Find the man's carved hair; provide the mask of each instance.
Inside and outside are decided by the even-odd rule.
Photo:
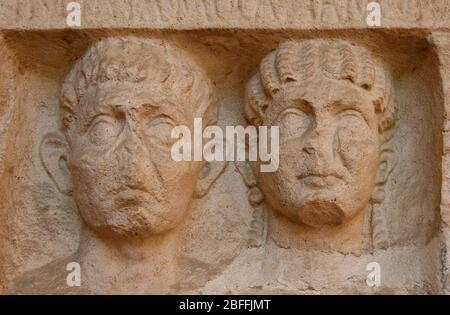
[[[203,118],[205,126],[214,123],[217,118],[217,109],[211,82],[203,71],[187,54],[164,41],[159,39],[149,39],[134,37],[113,37],[104,39],[92,45],[87,51],[82,58],[77,61],[65,79],[63,85],[60,99],[62,112],[61,118],[62,128],[66,135],[70,132],[72,120],[76,119],[76,114],[89,87],[95,87],[96,85],[120,82],[138,83],[144,81],[149,81],[163,91],[163,95],[175,95],[186,104],[192,106],[195,116]]]
[[[249,80],[246,90],[245,115],[249,122],[254,125],[260,125],[263,120],[265,110],[270,106],[273,96],[286,86],[290,84],[305,84],[319,74],[331,79],[348,81],[371,93],[375,110],[379,118],[379,131],[383,138],[389,137],[385,132],[393,127],[395,111],[390,74],[381,66],[375,62],[366,49],[343,40],[328,41],[324,40],[305,40],[300,42],[289,41],[281,44],[277,49],[266,56],[260,64],[259,71]]]

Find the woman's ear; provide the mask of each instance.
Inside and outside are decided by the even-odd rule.
[[[227,162],[225,161],[214,161],[210,162],[205,162],[201,171],[200,177],[196,185],[194,193],[194,198],[201,198],[206,195],[213,184],[220,176],[224,172]]]
[[[381,150],[380,157],[380,163],[377,172],[375,186],[372,196],[372,202],[373,206],[371,222],[372,222],[372,238],[374,249],[385,249],[389,247],[389,233],[386,222],[386,216],[385,211],[381,205],[385,198],[385,185],[389,177],[397,162],[395,151],[385,145]]]
[[[58,132],[52,132],[44,136],[39,147],[40,159],[47,173],[54,183],[59,191],[64,194],[70,195],[72,191],[72,186],[71,177],[67,163],[67,156],[68,146],[67,142],[62,134]]]
[[[384,147],[386,148],[382,148],[380,156],[380,163],[377,172],[375,180],[375,187],[372,196],[372,202],[377,203],[382,203],[385,197],[385,191],[384,187],[390,175],[396,164],[397,159],[394,150]]]
[[[385,184],[390,174],[394,168],[396,164],[396,158],[394,150],[393,150],[389,148],[382,148],[380,156],[380,163],[377,171],[376,180],[376,185],[381,185]]]

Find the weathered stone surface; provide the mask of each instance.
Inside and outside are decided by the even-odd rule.
[[[82,28],[149,28],[168,29],[227,28],[231,29],[240,28],[298,29],[333,28],[341,29],[350,28],[366,28],[367,6],[370,0],[315,0],[307,1],[285,0],[232,0],[228,1],[214,0],[133,0],[118,1],[100,0],[78,0],[83,9]],[[450,28],[450,4],[445,0],[386,0],[381,2],[383,11],[383,27],[392,28],[423,29],[435,29]],[[66,29],[66,5],[70,0],[7,0],[0,5],[0,27],[7,29]]]
[[[293,294],[348,293],[449,294],[450,158],[450,3],[444,0],[428,1],[381,0],[381,26],[369,27],[366,22],[368,1],[220,0],[80,1],[81,25],[69,27],[66,23],[68,0],[6,0],[0,4],[0,293],[107,293],[282,293]],[[195,118],[202,118],[201,132],[210,126],[279,127],[277,170],[264,172],[260,150],[257,161],[174,160],[174,128],[183,125],[195,137]],[[71,271],[74,262],[80,268],[81,286],[69,286]],[[368,276],[374,263],[381,271],[378,285],[371,287]],[[241,145],[251,157],[251,139]],[[275,134],[269,134],[271,144],[276,142]],[[258,129],[258,141],[265,137]]]

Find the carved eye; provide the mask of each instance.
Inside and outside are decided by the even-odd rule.
[[[365,119],[359,111],[353,110],[345,110],[340,112],[338,116],[338,125],[337,134],[339,139],[339,143],[342,145],[353,143],[354,148],[354,142],[363,141],[365,132],[369,126]]]
[[[303,111],[299,109],[295,108],[289,108],[282,112],[277,120],[276,124],[278,124],[280,128],[280,132],[282,136],[289,138],[294,138],[303,136],[308,129],[310,125],[311,119],[309,115]]]
[[[88,138],[94,145],[99,146],[106,145],[112,143],[117,137],[120,131],[120,123],[115,119],[109,116],[105,115],[101,115],[96,118],[91,125],[88,131]]]
[[[167,117],[159,117],[154,119],[147,123],[145,130],[145,134],[150,144],[158,147],[165,148],[165,149],[170,148],[177,139],[171,138],[171,134],[172,130],[175,126],[173,120]]]
[[[339,113],[339,118],[340,126],[342,127],[346,127],[361,126],[361,124],[365,124],[366,122],[364,118],[360,112],[355,110],[345,110]]]
[[[353,116],[359,118],[364,119],[359,111],[351,109],[347,109],[340,112],[340,116],[343,117],[349,117]]]

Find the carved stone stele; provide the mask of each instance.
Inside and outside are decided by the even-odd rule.
[[[381,26],[367,26],[368,1],[317,0],[313,1],[219,0],[81,0],[81,26],[67,26],[66,0],[15,1],[3,0],[0,4],[0,293],[101,293],[195,293],[301,294],[346,293],[448,294],[450,285],[450,162],[450,109],[450,2],[446,0],[381,0]],[[261,172],[262,161],[175,161],[171,155],[173,127],[186,126],[195,135],[194,118],[202,118],[202,126],[279,127],[279,166],[274,172]],[[368,286],[367,278],[373,265],[380,265],[380,286]],[[80,266],[81,286],[69,286],[71,280],[74,265]]]

